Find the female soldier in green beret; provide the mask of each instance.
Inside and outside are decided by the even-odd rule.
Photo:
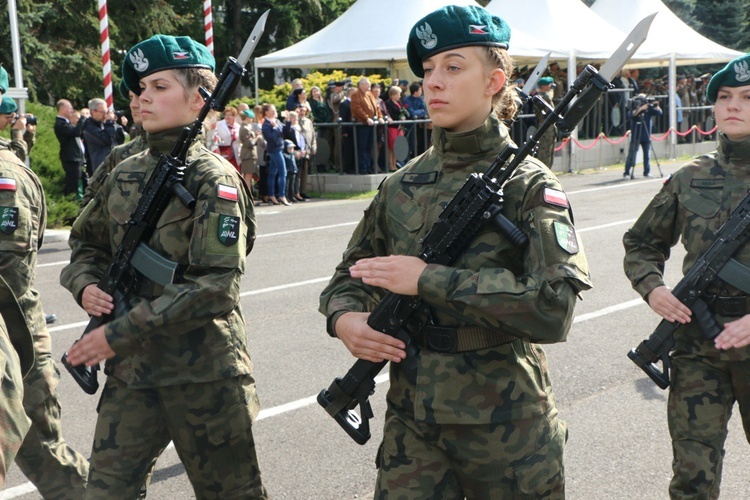
[[[178,275],[170,284],[160,285],[139,274],[136,285],[124,298],[125,311],[113,320],[89,332],[67,352],[70,364],[92,366],[106,359],[107,379],[99,405],[86,498],[135,498],[158,457],[172,440],[198,498],[265,498],[252,436],[252,423],[259,410],[239,299],[240,282],[245,266],[245,257],[253,245],[256,227],[251,196],[239,173],[228,163],[195,141],[188,152],[184,186],[196,200],[195,209],[188,209],[173,197],[148,242],[148,247],[179,265]],[[70,236],[71,263],[62,270],[61,282],[89,314],[96,316],[114,311],[113,299],[96,286],[121,241],[143,187],[162,154],[170,152],[184,126],[193,123],[205,103],[198,88],[214,89],[214,59],[205,47],[189,38],[157,35],[133,47],[124,58],[123,75],[127,87],[139,95],[142,126],[148,133],[148,150],[125,159],[109,175],[74,224]]]
[[[653,310],[668,321],[682,323],[675,333],[676,346],[672,354],[672,375],[668,405],[668,418],[673,447],[673,476],[669,489],[671,498],[718,498],[727,426],[734,403],[738,402],[746,436],[750,439],[750,342],[750,286],[740,290],[719,280],[711,285],[704,299],[719,322],[724,325],[723,331],[712,341],[706,340],[699,326],[691,320],[691,310],[674,297],[663,281],[664,266],[672,248],[681,239],[687,252],[683,262],[683,272],[687,272],[714,241],[716,233],[750,189],[750,53],[732,61],[712,78],[706,90],[706,99],[714,105],[715,120],[720,132],[717,151],[694,158],[670,177],[623,239],[625,250],[624,269],[634,288],[648,303]],[[733,257],[744,265],[750,265],[750,248],[746,245]]]
[[[375,498],[562,498],[564,494],[563,446],[568,432],[557,414],[544,352],[536,343],[563,342],[572,323],[577,292],[590,288],[586,259],[576,237],[568,201],[554,174],[536,159],[525,160],[505,187],[503,213],[531,239],[527,249],[517,248],[493,226],[488,224],[452,265],[427,264],[419,258],[420,239],[426,235],[443,208],[472,173],[483,173],[511,140],[503,120],[512,118],[516,111],[510,75],[514,70],[507,49],[511,31],[505,22],[482,8],[449,6],[427,15],[412,28],[407,48],[410,69],[423,80],[425,102],[434,125],[431,148],[385,180],[354,233],[335,274],[321,296],[320,311],[327,316],[329,334],[338,337],[355,357],[371,361],[391,360],[384,435],[376,461],[379,468]],[[368,327],[368,315],[386,291],[419,296],[428,307],[409,326],[421,348],[415,382],[399,366],[406,356],[403,342]],[[438,346],[437,336],[454,340]]]

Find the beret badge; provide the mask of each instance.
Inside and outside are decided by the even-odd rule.
[[[429,24],[425,22],[423,26],[416,28],[416,33],[422,44],[428,50],[433,48],[437,45],[438,41],[437,36],[432,32],[432,28]]]

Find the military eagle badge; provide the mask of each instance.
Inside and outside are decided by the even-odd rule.
[[[416,28],[416,33],[422,44],[428,50],[433,48],[437,45],[438,41],[437,36],[432,32],[432,28],[429,24],[425,22],[423,26]]]
[[[134,51],[129,56],[134,68],[137,72],[143,72],[147,70],[149,66],[149,61],[144,55],[141,49],[139,48]]]
[[[739,82],[744,82],[750,80],[750,69],[747,60],[735,63],[734,68],[736,72],[736,80]]]

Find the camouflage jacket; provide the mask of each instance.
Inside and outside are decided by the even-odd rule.
[[[419,359],[416,389],[392,367],[389,402],[414,412],[416,420],[439,423],[487,423],[526,418],[554,410],[543,350],[529,342],[556,342],[564,340],[571,325],[577,292],[590,288],[587,263],[573,226],[567,200],[556,177],[543,165],[534,159],[523,162],[505,188],[503,213],[529,236],[530,244],[526,251],[515,247],[492,224],[486,224],[466,251],[450,266],[429,264],[418,280],[419,296],[430,306],[433,322],[446,327],[480,326],[518,337],[516,341],[495,347],[456,354],[440,354],[423,349]],[[346,311],[371,311],[385,293],[351,278],[346,269],[360,258],[393,254],[419,255],[421,238],[425,236],[441,211],[471,173],[485,172],[498,153],[511,142],[506,129],[492,113],[480,128],[468,133],[450,134],[435,126],[432,147],[384,182],[355,231],[331,281],[321,295],[320,312],[334,318]]]
[[[683,273],[687,272],[714,241],[716,233],[750,189],[750,139],[734,143],[720,133],[718,149],[711,153],[697,157],[684,165],[665,182],[659,193],[655,196],[635,223],[624,235],[623,242],[625,247],[624,270],[633,287],[645,300],[652,289],[665,284],[663,277],[666,261],[669,257],[671,248],[681,240],[687,252],[682,264]],[[675,335],[677,346],[688,351],[733,358],[740,357],[745,360],[750,354],[750,348],[736,349],[720,353],[713,347],[713,343],[705,341],[698,327],[692,324],[687,327],[680,327],[681,334]],[[743,295],[731,286],[718,283],[709,292],[725,295]],[[747,244],[734,257],[744,265],[750,265],[750,248]]]
[[[124,159],[148,149],[147,134],[144,132],[125,144],[114,147],[98,167],[94,168],[94,173],[89,180],[81,202],[81,207],[85,207],[99,189],[104,180],[114,168]]]
[[[245,324],[239,303],[240,281],[245,269],[245,258],[253,246],[256,232],[256,224],[251,197],[243,180],[231,165],[196,141],[189,149],[184,187],[197,199],[192,212],[173,197],[147,244],[161,255],[179,264],[181,271],[174,283],[165,286],[139,287],[127,296],[128,311],[105,325],[105,334],[111,347],[117,354],[106,366],[107,373],[136,388],[211,381],[250,373],[252,368],[246,344]],[[181,129],[148,136],[149,150],[130,157],[121,162],[103,182],[100,189],[75,222],[70,235],[71,263],[62,270],[61,282],[80,303],[82,291],[88,285],[99,281],[124,235],[126,225],[157,162],[161,151],[170,152]],[[141,284],[150,283],[139,276]]]
[[[35,143],[35,132],[22,131],[17,129],[11,129],[11,137],[10,141],[4,138],[0,137],[0,150],[4,149],[8,149],[14,152],[19,159],[24,163],[30,151]]]
[[[8,149],[0,149],[0,275],[14,297],[3,300],[0,308],[13,306],[20,310],[25,321],[27,333],[22,333],[22,338],[17,338],[15,328],[11,332],[11,337],[14,343],[25,351],[29,349],[32,337],[38,350],[49,351],[50,345],[39,293],[32,285],[35,276],[37,253],[42,244],[44,231],[46,224],[46,203],[43,188],[37,176],[21,162],[19,158]],[[8,312],[4,312],[7,324]],[[18,353],[23,357],[26,353]]]

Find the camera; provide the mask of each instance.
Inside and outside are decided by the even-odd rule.
[[[37,125],[37,118],[35,115],[31,114],[26,114],[25,116],[27,125]],[[15,124],[20,116],[16,113],[15,112],[11,125]]]
[[[632,108],[634,111],[636,110],[645,104],[647,104],[649,108],[653,108],[658,105],[656,98],[652,97],[636,97],[631,100],[632,104]]]

